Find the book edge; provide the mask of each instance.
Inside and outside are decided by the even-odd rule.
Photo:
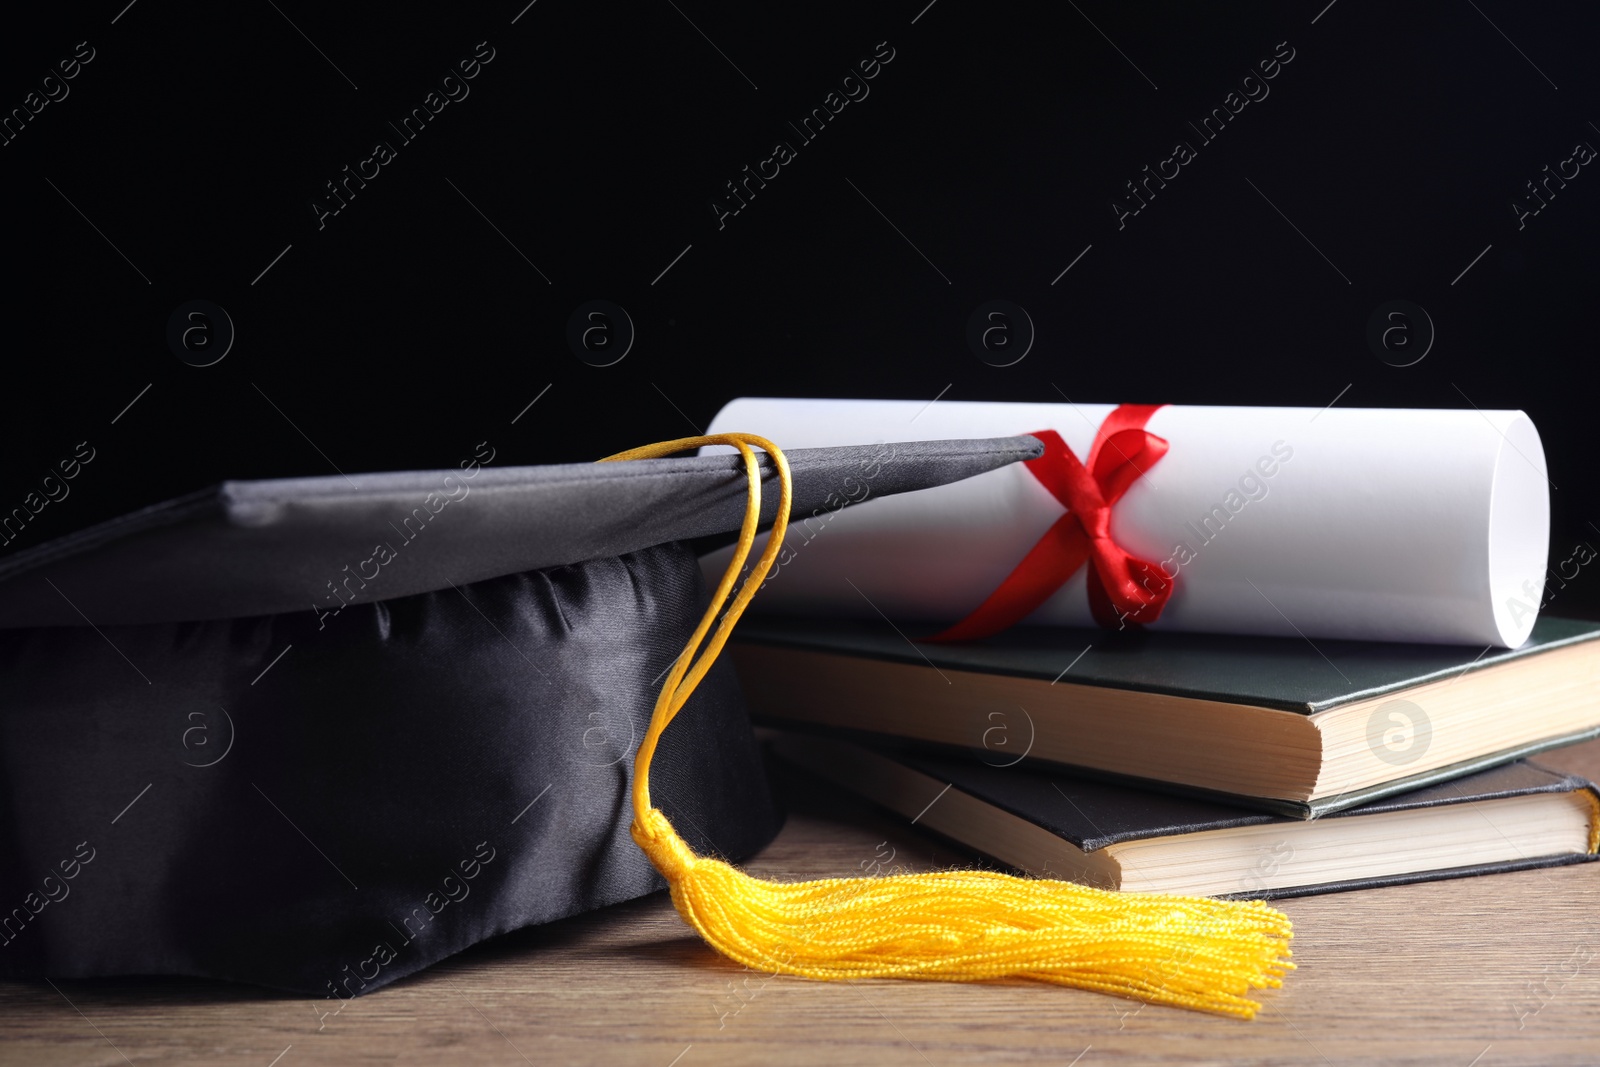
[[[1500,649],[1492,656],[1477,659],[1463,667],[1456,664],[1383,685],[1369,687],[1318,700],[1277,700],[1255,696],[1241,700],[1241,694],[1147,685],[1118,684],[1099,680],[1077,679],[1068,684],[1125,691],[1154,693],[1177,698],[1239,704],[1309,716],[1366,700],[1402,692],[1451,677],[1480,672],[1578,644],[1600,641],[1600,622],[1554,615],[1543,618],[1560,623],[1572,623],[1589,628],[1582,632],[1539,642],[1531,641],[1515,649]],[[767,620],[758,616],[750,619],[734,636],[734,642],[793,649],[886,662],[918,665],[913,659],[857,648],[840,648],[779,633],[762,632],[762,621],[795,622],[793,618]],[[1045,675],[1023,674],[978,664],[950,662],[938,655],[938,645],[930,646],[931,653],[923,651],[923,645],[912,642],[926,664],[945,669],[1043,680]],[[1245,640],[1269,640],[1248,635],[1238,635]],[[1212,637],[1229,635],[1205,634]]]

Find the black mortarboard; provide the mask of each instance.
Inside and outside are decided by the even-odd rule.
[[[452,470],[225,483],[11,555],[0,568],[0,977],[177,974],[233,979],[326,997],[368,992],[490,936],[640,896],[664,884],[628,835],[631,761],[666,676],[708,601],[689,541],[739,528],[749,487],[739,455],[497,469],[487,449]],[[731,666],[707,673],[680,725],[664,736],[655,764],[655,801],[698,851],[737,860],[766,844],[778,827]],[[875,496],[946,483],[1039,454],[1036,440],[1015,438],[803,450],[789,453],[797,517]]]

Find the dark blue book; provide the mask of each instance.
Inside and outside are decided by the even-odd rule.
[[[847,789],[928,831],[1029,874],[1076,881],[1106,889],[1252,898],[1280,897],[1593,861],[1600,833],[1600,803],[1593,783],[1522,760],[1308,821],[1024,766],[994,766],[970,758],[904,753],[813,735],[778,733],[770,747],[781,759]]]

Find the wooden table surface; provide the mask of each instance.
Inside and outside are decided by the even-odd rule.
[[[210,1064],[293,1067],[314,1064],[607,1064],[682,1067],[734,1063],[833,1065],[1040,1063],[1094,1067],[1111,1064],[1419,1064],[1484,1067],[1506,1064],[1600,1064],[1600,864],[1289,900],[1281,905],[1296,923],[1295,971],[1253,1022],[1236,1021],[1056,987],[898,982],[823,983],[751,974],[711,953],[680,921],[663,895],[499,939],[319,1018],[327,1003],[208,981],[161,979],[0,983],[0,1065]],[[952,849],[818,788],[793,788],[791,819],[779,839],[748,868],[780,879],[850,874],[891,847],[897,863],[928,868],[963,861]],[[1600,741],[1544,756],[1549,765],[1600,779]]]

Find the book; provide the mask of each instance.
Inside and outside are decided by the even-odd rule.
[[[1281,897],[1593,861],[1600,841],[1600,801],[1594,784],[1523,760],[1309,821],[1026,767],[986,766],[971,759],[885,751],[834,738],[780,733],[769,745],[780,758],[903,816],[920,827],[1024,872],[1118,890],[1252,898]]]
[[[1310,819],[1600,734],[1600,624],[1542,615],[1529,641],[1516,649],[1168,633],[1017,627],[984,641],[961,644],[914,643],[895,624],[796,618],[747,619],[736,635],[735,658],[752,713],[762,722],[879,735],[985,752],[992,761],[1030,759]]]

